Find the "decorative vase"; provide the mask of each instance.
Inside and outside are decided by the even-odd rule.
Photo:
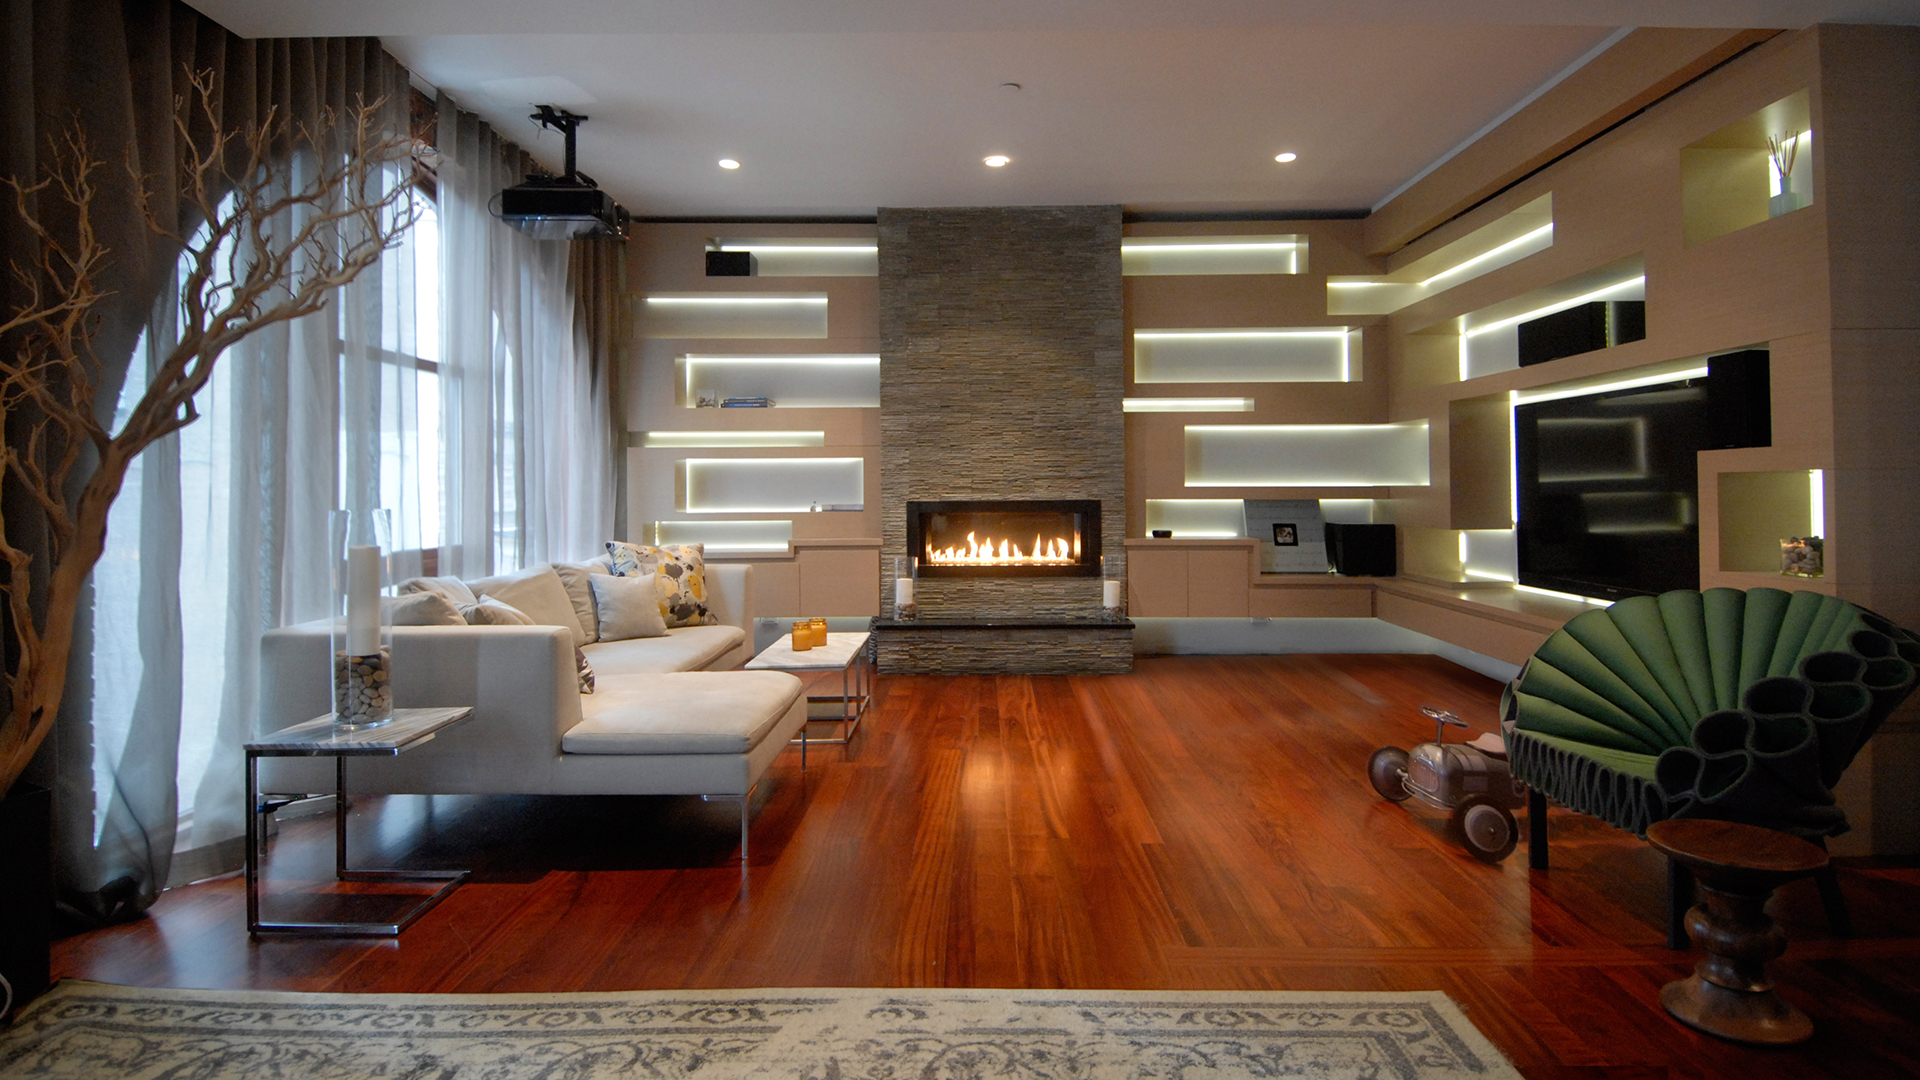
[[[392,720],[393,706],[390,615],[381,597],[391,584],[388,562],[392,550],[390,510],[353,511],[336,510],[329,517],[333,597],[332,635],[334,723],[352,728],[375,726]]]
[[[1124,582],[1119,578],[1106,576],[1106,560],[1102,556],[1102,595],[1101,618],[1106,621],[1122,621],[1126,618],[1124,599]]]
[[[1780,193],[1769,197],[1769,218],[1778,217],[1801,208],[1799,197],[1786,179],[1782,178]]]
[[[912,621],[917,619],[917,605],[914,594],[915,578],[917,574],[917,558],[897,555],[894,559],[894,619],[901,621]]]

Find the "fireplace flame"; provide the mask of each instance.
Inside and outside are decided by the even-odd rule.
[[[1030,547],[1023,549],[1008,538],[996,539],[990,536],[981,542],[971,530],[964,545],[954,545],[941,549],[929,549],[927,558],[931,564],[966,566],[1072,565],[1076,561],[1071,542],[1063,536],[1045,539],[1036,534]]]

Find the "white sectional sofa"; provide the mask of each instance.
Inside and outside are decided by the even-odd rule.
[[[804,729],[807,705],[800,680],[786,673],[730,670],[752,656],[749,566],[708,565],[707,604],[719,624],[669,630],[665,635],[582,645],[596,672],[595,693],[578,692],[573,628],[560,626],[396,626],[392,635],[395,707],[473,706],[474,718],[399,756],[345,758],[347,793],[412,794],[666,794],[740,801],[744,861],[749,797],[779,753]],[[257,729],[263,735],[330,711],[330,639],[324,623],[272,630],[263,637],[263,673]],[[260,761],[264,791],[330,791],[334,782],[332,760],[276,758]]]

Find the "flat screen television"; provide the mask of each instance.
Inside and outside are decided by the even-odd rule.
[[[1697,452],[1710,446],[1712,424],[1706,378],[1522,404],[1515,408],[1518,571],[1520,584],[1609,600],[1700,587]]]

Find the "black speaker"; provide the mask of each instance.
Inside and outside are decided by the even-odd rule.
[[[1344,524],[1328,522],[1324,524],[1325,545],[1329,560],[1336,573],[1349,576],[1394,576],[1397,572],[1396,532],[1392,524]]]
[[[1645,338],[1645,301],[1592,301],[1518,324],[1519,365],[1528,366]]]
[[[1771,446],[1770,353],[1763,349],[1751,349],[1709,357],[1707,385],[1710,418],[1707,449],[1719,449]]]
[[[757,275],[757,259],[752,251],[724,251],[710,250],[705,253],[706,259],[706,276],[744,276],[749,277]]]

